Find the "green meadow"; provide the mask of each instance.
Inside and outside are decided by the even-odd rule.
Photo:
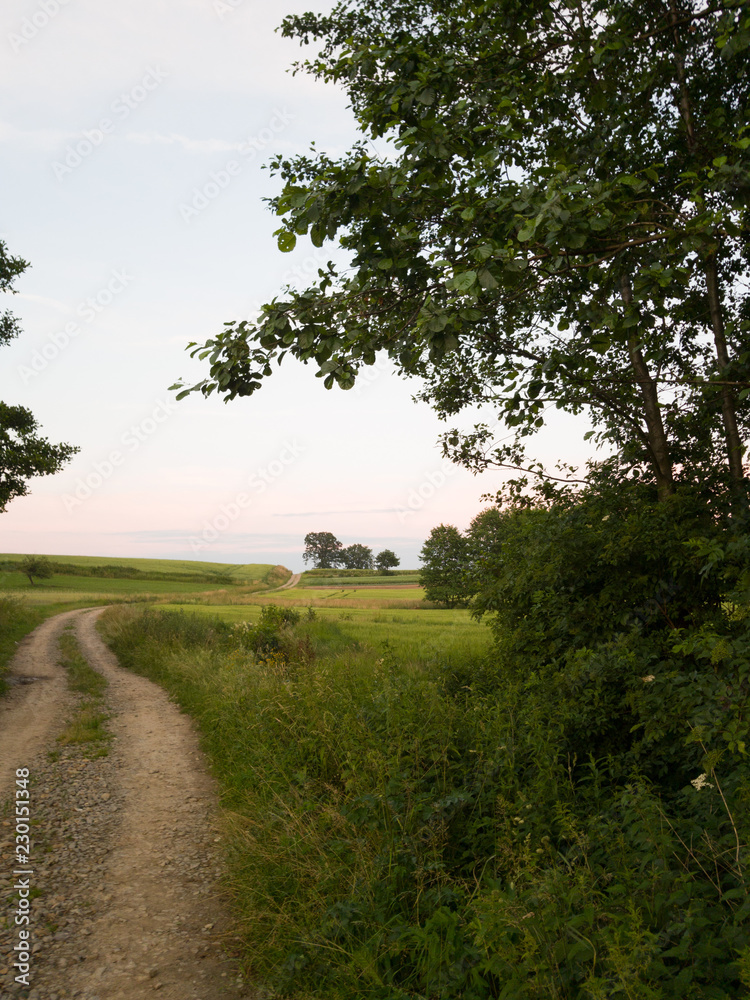
[[[313,609],[315,620],[331,624],[341,638],[344,646],[360,652],[390,650],[412,662],[427,662],[439,657],[482,657],[488,650],[491,637],[488,628],[472,619],[467,610],[364,608],[343,608],[307,605]],[[193,615],[234,625],[245,622],[254,624],[259,621],[263,605],[259,602],[255,604],[231,605],[206,605],[158,604],[158,610],[180,612],[187,616]],[[267,596],[266,602],[283,607],[295,607],[281,602],[282,593]],[[304,608],[296,607],[303,619],[307,616]]]
[[[22,555],[0,554],[0,595],[22,599],[31,605],[62,604],[74,606],[83,603],[106,603],[123,600],[160,600],[185,594],[200,595],[217,591],[245,595],[279,586],[289,578],[290,570],[269,564],[232,564],[178,560],[107,557],[48,556],[53,573],[51,577],[31,582],[18,568]]]

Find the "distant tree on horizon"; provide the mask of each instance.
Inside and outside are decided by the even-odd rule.
[[[304,540],[305,548],[302,559],[306,562],[313,560],[315,568],[332,568],[340,564],[343,545],[331,532],[311,532],[306,535]]]
[[[383,549],[375,559],[375,565],[378,571],[385,574],[389,573],[391,569],[398,567],[400,564],[400,560],[392,550],[388,549]]]
[[[27,576],[31,585],[34,586],[34,576],[38,579],[48,579],[53,575],[53,571],[49,561],[46,556],[26,556],[19,564],[19,570]]]
[[[342,549],[339,556],[340,564],[349,569],[372,569],[374,563],[373,552],[371,548],[363,544],[355,543]]]

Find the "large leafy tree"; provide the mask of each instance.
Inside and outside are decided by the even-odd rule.
[[[330,568],[340,565],[343,545],[331,532],[310,532],[305,536],[303,558],[305,562],[312,561],[316,568]]]
[[[468,565],[469,561],[467,540],[455,526],[442,524],[432,529],[420,552],[422,567],[420,574],[420,581],[425,591],[425,598],[429,601],[451,608],[468,604],[471,593],[468,586]]]
[[[273,162],[284,188],[271,204],[284,222],[277,235],[281,250],[290,250],[304,233],[318,246],[335,239],[351,258],[348,270],[328,264],[310,289],[292,290],[265,306],[258,324],[233,323],[193,352],[210,359],[210,375],[187,391],[220,392],[228,399],[254,392],[286,353],[316,365],[327,386],[351,387],[362,365],[373,365],[377,351],[387,351],[403,373],[424,379],[422,394],[445,419],[476,403],[490,404],[517,433],[512,443],[487,449],[493,430],[479,424],[471,434],[446,433],[445,451],[472,468],[523,461],[525,438],[544,424],[550,407],[589,414],[598,439],[614,447],[627,474],[652,480],[662,500],[672,494],[678,477],[699,478],[719,468],[737,484],[743,479],[743,440],[749,421],[748,193],[750,189],[750,11],[740,0],[652,0],[644,2],[518,0],[397,2],[342,0],[329,16],[293,16],[284,22],[283,33],[320,48],[302,68],[345,87],[365,138],[390,142],[381,156],[365,140],[337,160],[321,153]]]
[[[348,569],[373,569],[373,553],[371,548],[361,543],[355,543],[342,549],[340,553],[339,560],[341,565]]]
[[[4,512],[9,502],[18,497],[28,495],[28,478],[56,473],[79,448],[66,444],[53,444],[38,434],[39,424],[28,409],[19,405],[10,405],[0,401],[0,512]],[[0,293],[14,292],[13,282],[28,266],[27,261],[9,254],[5,243],[0,240]],[[0,314],[0,346],[7,345],[20,331],[16,317],[9,310]]]

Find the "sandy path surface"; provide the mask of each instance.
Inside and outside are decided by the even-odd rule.
[[[268,591],[262,593],[271,593],[292,588],[298,585],[301,578],[301,574],[292,574],[289,580],[281,586]]]
[[[218,886],[221,866],[216,794],[190,721],[156,684],[121,669],[94,629],[99,610],[67,613],[45,623],[26,641],[12,672],[49,678],[16,688],[0,713],[0,763],[4,793],[14,785],[16,767],[29,767],[32,775],[32,811],[38,820],[33,885],[42,892],[32,905],[33,941],[31,992],[14,983],[11,952],[17,933],[12,926],[0,948],[0,997],[30,996],[31,1000],[141,1000],[156,993],[167,1000],[234,1000],[251,997],[226,949],[232,927],[227,902]],[[57,635],[72,619],[83,655],[109,682],[106,699],[113,739],[109,755],[98,758],[84,746],[66,748],[49,758],[72,704],[65,687],[65,671],[55,663]],[[4,869],[0,874],[0,897],[7,898],[3,876],[12,874],[11,830],[6,819],[0,835]]]
[[[11,685],[11,690],[5,698],[0,699],[0,801],[4,800],[12,791],[17,761],[27,762],[39,754],[48,744],[53,729],[59,726],[62,714],[70,705],[64,669],[57,664],[57,643],[64,626],[81,612],[74,611],[64,613],[46,621],[20,643],[7,678]]]

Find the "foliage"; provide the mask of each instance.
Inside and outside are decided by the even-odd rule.
[[[233,818],[227,854],[248,964],[263,987],[289,997],[463,1000],[641,1000],[740,1000],[750,995],[747,979],[750,933],[747,876],[750,805],[744,747],[723,738],[721,728],[743,722],[748,694],[748,622],[737,623],[730,650],[705,633],[698,646],[675,653],[681,668],[639,688],[673,728],[674,759],[681,758],[680,775],[652,780],[609,756],[571,756],[563,729],[555,723],[558,694],[550,668],[541,684],[530,671],[508,674],[499,659],[444,661],[404,660],[394,647],[348,649],[335,622],[298,622],[290,631],[310,640],[314,656],[291,660],[283,671],[272,657],[260,662],[215,640],[228,632],[179,616],[120,609],[108,613],[103,626],[123,663],[160,681],[198,721]],[[695,670],[705,655],[715,661],[711,670]],[[733,557],[715,551],[717,567]],[[727,713],[727,683],[735,690]]]
[[[305,562],[312,560],[316,568],[332,568],[339,563],[344,545],[330,532],[311,532],[306,535],[304,541],[305,547],[303,558]]]
[[[373,568],[373,553],[371,548],[360,543],[356,543],[342,549],[339,560],[339,565],[351,570],[356,569],[369,570]]]
[[[290,627],[298,623],[300,619],[300,613],[292,608],[278,606],[274,604],[267,604],[262,606],[259,620],[255,625],[248,622],[241,623],[235,626],[241,636],[243,647],[250,650],[261,660],[266,659],[277,654],[283,654],[283,648],[285,633]],[[315,613],[310,608],[308,612],[308,618]]]
[[[271,203],[282,222],[276,238],[286,252],[306,233],[316,247],[335,240],[349,259],[340,268],[329,262],[307,290],[290,289],[264,307],[258,323],[232,322],[202,346],[189,345],[210,367],[207,377],[183,391],[218,392],[229,398],[254,393],[287,354],[315,364],[326,386],[352,387],[360,371],[385,350],[403,374],[424,378],[422,396],[445,418],[484,402],[518,436],[499,446],[486,423],[467,433],[448,431],[443,440],[445,452],[476,470],[490,463],[520,465],[525,441],[558,408],[590,416],[597,439],[613,448],[628,470],[657,485],[660,499],[672,494],[676,478],[697,481],[724,462],[735,483],[742,479],[742,439],[750,418],[747,194],[750,189],[750,23],[745,4],[732,0],[636,5],[615,0],[583,0],[576,6],[552,3],[341,0],[330,14],[290,15],[283,24],[284,35],[318,45],[318,53],[298,68],[346,89],[364,139],[338,159],[320,152],[273,160],[283,188]]]
[[[48,579],[52,576],[54,571],[49,559],[44,556],[26,556],[19,562],[18,566],[19,570],[27,576],[31,585],[34,585],[34,576],[38,579]]]
[[[39,425],[29,410],[19,405],[10,405],[0,401],[0,513],[4,512],[8,504],[15,498],[28,494],[27,480],[32,477],[57,473],[79,448],[65,444],[53,445],[45,438],[38,436]],[[13,282],[29,265],[20,258],[10,256],[5,243],[0,241],[0,292],[13,292]],[[20,332],[16,318],[10,312],[6,311],[0,315],[0,346],[6,344]]]
[[[15,654],[19,641],[43,620],[44,614],[38,609],[32,609],[19,599],[7,596],[0,596],[0,696],[5,692],[6,686],[3,678],[10,659]]]
[[[420,573],[420,580],[425,590],[425,599],[445,607],[466,606],[471,595],[468,586],[467,574],[468,564],[468,541],[454,526],[442,524],[432,530],[421,551],[420,556],[423,567]]]
[[[375,566],[378,572],[386,574],[400,565],[400,560],[392,550],[386,548],[379,553],[375,559]]]

